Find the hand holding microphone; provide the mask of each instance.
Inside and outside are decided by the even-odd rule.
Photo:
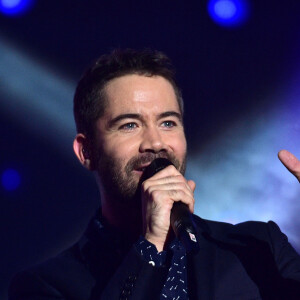
[[[146,169],[143,176],[144,181],[142,185],[143,221],[145,238],[156,245],[158,251],[163,251],[171,225],[178,238],[180,238],[188,250],[194,251],[198,246],[196,239],[195,230],[191,214],[194,209],[194,200],[193,193],[195,188],[195,184],[192,180],[187,181],[179,171],[173,166],[171,162],[163,158],[158,158],[151,163]]]

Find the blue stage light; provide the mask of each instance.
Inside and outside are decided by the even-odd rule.
[[[208,11],[211,17],[216,23],[220,25],[229,27],[236,26],[243,24],[247,20],[249,13],[249,6],[247,0],[210,0],[208,4]]]
[[[33,0],[0,0],[0,11],[4,14],[12,16],[17,15],[19,15],[26,12],[32,5],[33,4]]]
[[[19,187],[21,180],[20,175],[16,170],[12,169],[8,169],[4,171],[2,175],[1,180],[3,186],[7,191],[11,191],[15,190]]]

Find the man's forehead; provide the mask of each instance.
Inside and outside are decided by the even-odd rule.
[[[163,111],[176,111],[180,113],[179,105],[176,96],[173,86],[164,78],[160,76],[154,76],[150,77],[146,76],[133,74],[134,75],[127,75],[114,79],[107,83],[107,84],[103,90],[106,104],[105,113],[140,113],[150,110],[154,112],[160,113]]]

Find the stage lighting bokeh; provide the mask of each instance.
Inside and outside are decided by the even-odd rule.
[[[249,3],[245,0],[210,0],[208,4],[208,10],[209,14],[213,21],[219,25],[227,27],[234,27],[239,26],[245,23],[249,16]]]
[[[3,14],[10,16],[16,16],[21,15],[25,13],[32,7],[34,0],[0,0],[0,12]]]
[[[7,169],[2,173],[1,180],[2,185],[5,190],[10,191],[16,190],[20,185],[21,181],[21,178],[19,172],[14,169],[8,168],[10,169]]]

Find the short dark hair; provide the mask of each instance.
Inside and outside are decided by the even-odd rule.
[[[183,114],[183,102],[181,92],[175,81],[175,72],[170,60],[163,52],[147,49],[139,51],[131,49],[116,49],[110,53],[102,56],[96,60],[94,64],[86,71],[78,83],[74,97],[74,115],[77,131],[84,134],[88,137],[93,137],[95,121],[103,115],[106,103],[103,91],[106,84],[111,80],[125,75],[134,74],[148,76],[162,76],[171,83],[174,89],[181,113]]]

